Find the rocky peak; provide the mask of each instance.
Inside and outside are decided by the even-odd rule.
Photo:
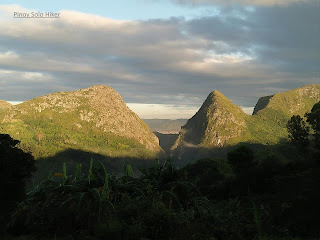
[[[183,143],[187,144],[205,146],[222,146],[230,139],[239,136],[246,126],[245,118],[247,117],[246,115],[240,107],[235,105],[226,97],[220,92],[215,90],[209,94],[207,98],[197,113],[183,126],[175,146],[179,145]]]
[[[108,133],[136,141],[143,145],[148,150],[160,153],[162,150],[159,145],[159,141],[146,124],[133,112],[128,108],[119,93],[109,86],[98,85],[87,88],[69,92],[57,92],[29,100],[10,109],[2,119],[2,123],[14,123],[20,121],[37,121],[42,118],[43,121],[61,125],[65,128],[72,128],[76,132],[100,132]]]

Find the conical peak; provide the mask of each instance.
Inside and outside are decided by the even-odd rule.
[[[229,99],[220,92],[216,90],[215,90],[211,92],[206,99],[203,105],[210,105],[214,103],[215,103],[221,99],[225,100],[230,101]]]
[[[87,88],[81,89],[79,89],[84,91],[89,90],[97,91],[104,90],[110,90],[116,92],[114,89],[108,86],[104,85],[95,85]]]
[[[209,95],[209,96],[214,97],[225,97],[222,93],[217,90],[212,91]]]

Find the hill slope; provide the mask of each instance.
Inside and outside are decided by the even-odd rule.
[[[305,86],[297,89],[260,98],[254,110],[254,115],[249,116],[244,113],[241,108],[235,105],[227,98],[222,94],[217,91],[213,91],[207,98],[197,113],[183,126],[178,138],[172,148],[172,156],[176,158],[188,157],[187,154],[195,158],[205,154],[199,154],[194,152],[205,152],[208,156],[208,150],[213,150],[223,146],[231,146],[241,142],[245,142],[266,145],[279,143],[283,139],[287,139],[287,135],[286,124],[292,115],[300,114],[302,116],[311,109],[314,104],[320,101],[320,85],[314,85]]]
[[[179,137],[174,147],[184,142],[188,144],[208,147],[211,146],[223,146],[227,142],[239,137],[246,129],[246,120],[247,116],[240,107],[235,105],[221,93],[217,91],[213,91],[207,98],[199,110],[192,118],[188,120],[185,126],[183,126],[180,132]]]
[[[306,112],[311,110],[312,106],[316,103],[320,101],[320,85],[313,84],[311,85],[307,85],[299,88],[265,97],[260,98],[255,108],[253,115],[258,115],[263,117],[266,119],[272,120],[281,123],[281,120],[290,118],[293,115],[299,115],[303,116]]]
[[[3,100],[0,100],[0,112],[2,112],[11,107],[12,105],[9,103]]]
[[[10,134],[14,138],[21,140],[21,144],[22,148],[33,153],[36,158],[53,156],[58,153],[66,149],[75,149],[92,152],[114,157],[120,157],[125,156],[141,158],[146,158],[155,157],[164,152],[159,145],[157,137],[153,134],[147,125],[134,113],[128,108],[119,94],[111,88],[106,86],[95,86],[71,92],[59,92],[36,98],[12,107],[0,115],[1,127],[1,132]]]

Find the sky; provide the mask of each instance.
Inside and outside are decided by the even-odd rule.
[[[34,0],[16,1],[0,0],[0,99],[17,102],[58,91],[71,91],[99,84],[109,85],[119,92],[130,108],[143,118],[190,118],[198,109],[211,91],[216,90],[220,91],[234,103],[242,107],[247,113],[251,112],[259,97],[288,90],[313,83],[320,84],[320,0],[123,0],[113,1],[91,0],[46,1]],[[43,13],[47,12],[60,13],[60,18],[13,18],[15,12],[21,14]]]

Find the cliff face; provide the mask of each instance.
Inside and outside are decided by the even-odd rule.
[[[274,95],[269,95],[271,96],[266,96],[259,98],[258,102],[257,103],[254,108],[253,114],[251,115],[254,115],[258,113],[259,111],[263,109],[268,105],[269,101]]]
[[[41,157],[44,155],[51,155],[67,147],[92,151],[114,156],[119,156],[128,154],[135,157],[145,154],[149,152],[152,157],[163,152],[159,145],[158,138],[154,135],[146,124],[133,112],[128,108],[119,94],[112,88],[105,86],[94,86],[92,87],[71,92],[59,92],[36,98],[15,106],[7,110],[3,115],[1,120],[2,124],[2,132],[6,132],[20,140],[25,148],[37,153],[37,157]],[[58,147],[53,148],[51,143],[55,143]]]

